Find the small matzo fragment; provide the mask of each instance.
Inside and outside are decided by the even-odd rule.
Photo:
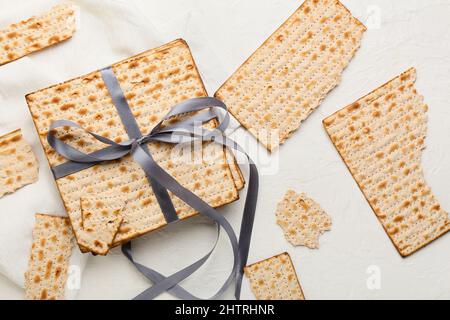
[[[284,253],[282,254],[254,264],[244,268],[245,274],[249,279],[250,281],[251,288],[257,300],[305,300],[305,298],[294,267],[291,259],[288,253]]]
[[[122,215],[122,210],[126,204],[117,199],[116,197],[101,197],[81,198],[81,210],[83,227],[79,234],[77,240],[80,245],[94,254],[99,255],[106,255],[109,251],[116,235],[123,220]]]
[[[25,281],[26,299],[33,300],[63,300],[65,297],[65,286],[68,275],[69,262],[72,251],[74,238],[69,219],[65,218],[41,214],[37,214],[33,234],[33,241],[29,263],[28,270],[25,274]]]
[[[7,194],[12,193],[17,190],[38,180],[39,169],[37,160],[29,144],[24,140],[20,129],[1,137],[0,138],[0,198]]]
[[[73,5],[69,3],[64,3],[54,7],[49,11],[39,16],[32,17],[28,19],[10,25],[4,29],[0,29],[0,65],[5,64],[68,39],[71,38],[76,28],[75,9]]]
[[[366,28],[337,0],[307,0],[222,86],[214,95],[226,103],[230,111],[244,127],[250,131],[269,151],[273,151],[286,141],[301,124],[321,103],[326,96],[341,80],[341,74],[357,51]]]
[[[294,190],[289,190],[284,197],[282,201],[278,204],[276,212],[277,223],[283,230],[286,238],[293,246],[305,246],[312,249],[319,249],[319,237],[326,231],[331,230],[332,221],[330,216],[313,200],[303,193],[299,196]]]
[[[442,209],[425,180],[421,163],[421,155],[424,148],[427,128],[427,113],[428,107],[424,102],[423,96],[419,95],[414,86],[416,79],[416,70],[412,68],[368,95],[324,120],[324,126],[331,139],[372,208],[399,252],[403,256],[409,256],[450,230],[450,223],[447,212]]]

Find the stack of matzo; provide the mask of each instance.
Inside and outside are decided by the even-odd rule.
[[[215,95],[227,104],[231,112],[245,128],[249,130],[268,150],[272,151],[282,144],[319,105],[329,92],[340,82],[341,74],[359,48],[361,39],[366,29],[338,0],[306,0],[303,5],[230,77]]]
[[[76,28],[75,13],[75,9],[73,5],[69,3],[65,3],[56,6],[49,11],[39,16],[34,17],[12,24],[4,29],[0,29],[0,65],[2,65],[20,58],[34,52],[71,38]]]
[[[257,300],[305,300],[304,295],[298,279],[291,259],[288,253],[284,253],[282,254],[254,264],[244,268],[245,274],[249,279],[250,281],[251,288]]]
[[[424,104],[422,96],[418,94],[414,86],[416,79],[416,69],[411,69],[401,75],[372,93],[324,120],[325,127],[337,149],[396,247],[402,256],[410,255],[450,230],[448,215],[440,206],[425,181],[421,165],[421,157],[427,130],[427,115],[428,106]]]
[[[173,106],[189,98],[201,97],[207,95],[191,53],[186,43],[180,39],[166,45],[146,52],[112,66],[139,126],[144,134],[148,133]],[[82,225],[80,197],[103,197],[110,194],[121,202],[126,195],[127,209],[122,212],[123,220],[113,245],[117,245],[151,231],[165,226],[166,222],[142,169],[130,156],[122,160],[93,167],[60,179],[57,183],[77,238]],[[27,101],[51,167],[67,161],[55,153],[47,143],[46,138],[50,124],[55,120],[62,119],[73,120],[88,129],[118,142],[129,139],[102,79],[100,72],[94,72],[90,74],[28,95]],[[239,170],[234,161],[228,165],[223,147],[213,144],[207,146],[210,152],[207,161],[198,156],[188,162],[185,155],[178,155],[174,150],[174,146],[158,143],[150,143],[149,149],[157,162],[185,187],[191,190],[212,206],[217,207],[230,203],[238,199],[237,183],[243,186]],[[85,152],[91,152],[104,148],[103,144],[78,131],[71,130],[67,131],[61,130],[58,135],[68,143]],[[193,216],[196,212],[176,197],[172,197],[178,214],[181,219]]]
[[[33,234],[33,241],[28,270],[25,275],[25,282],[26,298],[33,300],[61,300],[65,298],[65,285],[67,280],[70,257],[74,243],[73,233],[68,218],[37,214]]]
[[[38,171],[39,169],[36,157],[33,153],[31,148],[23,138],[20,130],[17,130],[4,136],[0,137],[0,198],[6,194],[14,192],[22,187],[35,182],[38,180]]]

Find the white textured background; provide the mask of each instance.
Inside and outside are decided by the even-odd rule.
[[[414,65],[418,71],[417,88],[430,106],[427,145],[423,159],[426,177],[434,192],[444,208],[450,211],[450,197],[448,193],[450,182],[450,23],[450,0],[343,0],[344,4],[369,27],[359,52],[344,74],[342,83],[291,139],[282,147],[278,157],[279,169],[276,175],[265,175],[261,177],[260,197],[249,262],[254,262],[285,251],[291,254],[306,296],[310,299],[450,299],[450,235],[445,236],[409,258],[403,260],[396,251],[327,137],[320,122],[323,118],[352,102]],[[290,0],[135,0],[127,2],[140,8],[141,13],[163,33],[168,22],[176,16],[188,16],[180,26],[180,36],[191,27],[214,49],[215,61],[200,61],[200,70],[206,70],[206,65],[220,65],[217,77],[204,76],[211,94],[303,1]],[[213,238],[211,225],[203,219],[195,218],[190,221],[153,234],[136,242],[141,261],[170,273],[199,257],[207,251]],[[305,248],[293,248],[286,242],[280,229],[275,223],[274,212],[277,202],[288,188],[306,192],[318,201],[333,218],[333,230],[321,238],[321,249],[315,252]],[[91,257],[86,267],[79,298],[86,299],[129,299],[145,288],[147,283],[117,251],[105,258]],[[201,295],[212,294],[231,267],[229,249],[224,239],[209,264],[185,284]],[[24,293],[8,280],[0,276],[0,299],[21,299]],[[242,200],[221,210],[234,225],[238,227],[243,204]],[[381,288],[372,291],[367,285],[368,270],[373,270],[373,266],[380,271]],[[253,298],[246,282],[242,298]],[[239,128],[236,134],[241,137],[247,134]],[[15,0],[24,3],[30,0]]]

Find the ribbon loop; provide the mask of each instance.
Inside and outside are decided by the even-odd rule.
[[[98,163],[108,161],[112,161],[120,159],[127,155],[131,152],[131,147],[135,140],[132,140],[119,144],[111,140],[86,130],[79,125],[71,121],[60,120],[55,122],[51,125],[49,133],[47,136],[47,140],[50,146],[66,159],[76,162],[83,163]],[[56,130],[61,127],[69,127],[80,129],[89,134],[97,140],[110,146],[106,151],[100,154],[99,153],[87,154],[73,147],[56,137]]]

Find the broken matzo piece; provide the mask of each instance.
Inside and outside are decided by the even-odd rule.
[[[69,3],[64,3],[54,7],[49,11],[39,16],[32,17],[28,19],[10,25],[4,29],[0,29],[0,65],[16,60],[27,55],[71,38],[76,28],[75,9],[73,5]]]
[[[206,96],[207,94],[188,45],[182,40],[177,40],[168,44],[115,64],[112,67],[141,130],[145,134],[150,132],[169,111],[171,107],[187,99]],[[56,180],[75,232],[76,237],[82,228],[80,198],[92,195],[112,195],[120,202],[124,194],[129,199],[128,204],[121,213],[124,220],[114,241],[115,246],[162,227],[167,224],[143,169],[129,156],[117,161],[102,164]],[[52,121],[59,119],[69,119],[117,142],[129,139],[100,73],[96,71],[88,75],[27,95],[27,102],[51,167],[67,162],[47,144],[46,136]],[[239,198],[238,192],[222,146],[213,144],[206,144],[215,151],[205,162],[196,158],[189,162],[176,152],[176,145],[152,142],[148,146],[156,162],[179,182],[212,206],[217,207],[233,202]],[[58,130],[58,136],[74,147],[88,153],[104,148],[104,145],[78,130],[64,130]],[[171,197],[180,219],[188,218],[196,214],[195,210],[176,197]]]
[[[416,70],[412,68],[368,95],[324,120],[324,126],[334,144],[369,203],[397,249],[402,256],[409,256],[450,230],[450,223],[447,212],[442,209],[425,180],[421,163],[421,155],[424,148],[427,129],[427,113],[428,107],[424,102],[423,96],[419,95],[414,86],[416,79]]]
[[[284,253],[279,255],[246,267],[244,268],[245,274],[249,279],[250,281],[251,288],[257,300],[305,300],[305,298],[294,267],[291,259],[288,253]]]
[[[277,222],[284,231],[286,239],[294,246],[305,246],[312,249],[319,249],[319,237],[326,231],[331,230],[332,221],[330,216],[324,212],[322,208],[313,200],[303,193],[299,196],[294,190],[289,190],[277,207],[276,214]]]
[[[38,181],[39,169],[37,160],[29,144],[24,140],[20,129],[0,137],[0,198],[5,195],[13,192],[25,186]]]
[[[25,282],[26,298],[30,300],[63,300],[65,297],[65,285],[67,280],[70,257],[72,252],[74,238],[69,218],[46,215],[37,213],[33,233],[33,240],[29,262],[28,270],[25,274]]]
[[[83,227],[79,234],[78,240],[79,244],[94,254],[99,255],[106,255],[109,251],[115,237],[123,220],[122,215],[122,210],[126,204],[113,197],[90,197],[81,199],[81,210]]]
[[[319,105],[326,96],[341,81],[341,74],[357,51],[366,28],[337,0],[307,0],[222,86],[217,92],[215,96],[226,103],[230,111],[244,127],[252,133],[269,151],[273,151],[286,140]]]

